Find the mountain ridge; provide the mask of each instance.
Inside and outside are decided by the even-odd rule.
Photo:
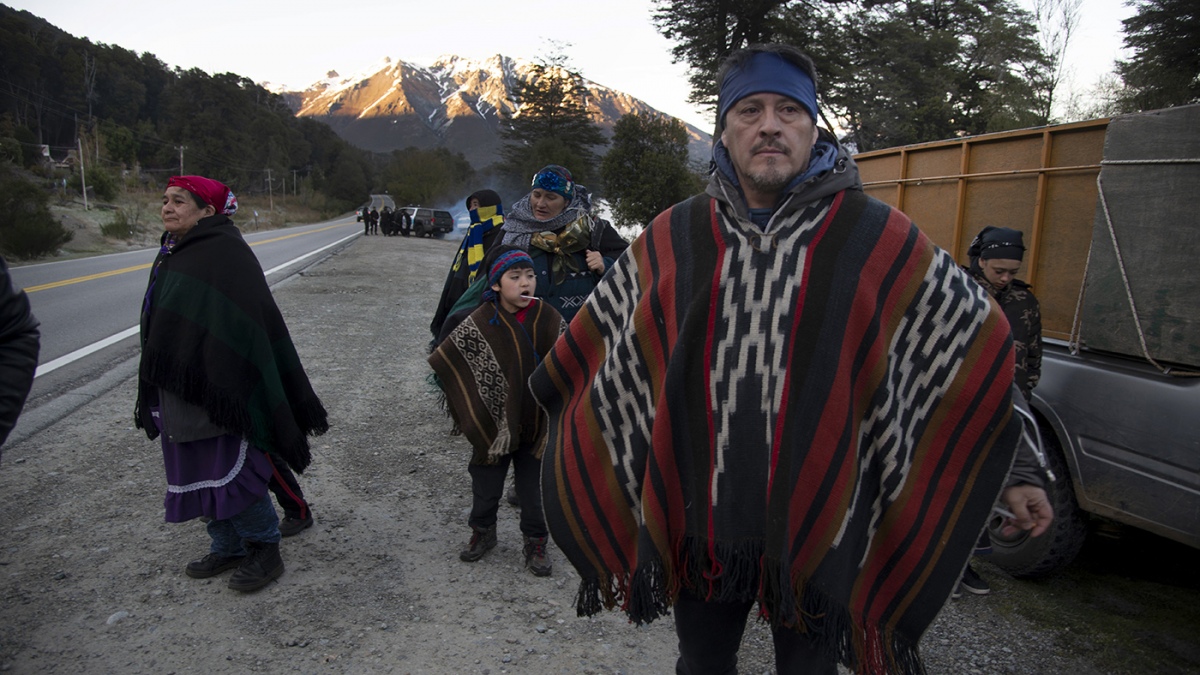
[[[479,171],[498,161],[503,147],[502,122],[517,112],[512,93],[515,83],[529,79],[534,63],[497,54],[485,59],[470,59],[451,54],[441,56],[428,67],[388,57],[346,78],[332,70],[303,90],[273,89],[285,99],[298,117],[309,117],[326,123],[342,138],[359,148],[384,153],[411,147],[430,149],[442,147],[461,153]],[[588,111],[607,139],[611,139],[613,126],[622,115],[632,112],[669,116],[630,95],[583,78],[583,83],[588,92]],[[684,122],[689,138],[689,155],[693,162],[703,165],[709,159],[711,135]]]

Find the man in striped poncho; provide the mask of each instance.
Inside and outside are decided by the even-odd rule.
[[[753,605],[772,626],[778,673],[833,673],[836,661],[862,672],[922,672],[918,640],[950,595],[998,498],[1016,515],[1009,526],[1041,534],[1052,516],[1033,461],[1014,462],[1021,428],[1012,404],[1012,344],[1005,316],[945,252],[937,248],[901,213],[862,194],[855,164],[829,133],[817,129],[816,83],[811,60],[788,46],[764,45],[734,53],[722,67],[713,175],[706,191],[663,212],[610,270],[530,381],[551,422],[542,472],[547,523],[556,542],[582,576],[577,602],[581,615],[618,606],[639,624],[673,610],[680,647],[678,673],[734,673],[742,631]]]

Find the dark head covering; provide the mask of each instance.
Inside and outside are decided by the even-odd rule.
[[[216,213],[231,216],[236,212],[238,205],[236,197],[229,188],[219,181],[196,175],[189,175],[185,176],[173,176],[169,178],[167,187],[180,187],[197,196],[205,203],[214,207]]]
[[[498,206],[503,202],[497,192],[489,189],[483,189],[473,193],[466,198],[465,206],[468,210],[472,210],[470,204],[473,199],[478,200],[480,207],[494,206]]]
[[[570,203],[575,193],[575,185],[571,172],[564,167],[557,165],[548,165],[542,169],[534,176],[531,184],[531,188],[538,188],[559,194]]]
[[[1022,260],[1025,249],[1022,232],[1008,228],[988,226],[982,229],[971,243],[968,252],[968,256],[973,259],[979,258],[986,260],[995,259]]]
[[[815,122],[817,118],[816,86],[811,76],[800,67],[775,52],[757,52],[740,67],[729,72],[720,85],[718,119],[723,127],[724,118],[729,109],[740,100],[755,93],[775,93],[792,99],[803,106]]]

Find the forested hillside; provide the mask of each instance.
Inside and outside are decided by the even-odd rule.
[[[326,212],[340,212],[354,207],[369,193],[376,169],[369,154],[342,141],[327,125],[295,117],[281,97],[234,73],[210,74],[197,70],[172,69],[148,52],[140,55],[115,45],[98,44],[69,35],[32,14],[0,5],[0,155],[28,169],[46,164],[43,153],[56,163],[74,162],[81,148],[89,179],[99,192],[119,180],[141,180],[158,183],[168,174],[183,172],[217,176],[240,192],[250,194],[284,190],[306,193]]]

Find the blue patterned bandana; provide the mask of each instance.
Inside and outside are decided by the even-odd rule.
[[[726,113],[738,101],[752,94],[767,92],[789,97],[807,109],[815,123],[817,116],[816,90],[814,80],[802,69],[775,52],[760,52],[753,55],[741,68],[730,71],[720,86],[718,120],[723,121]]]

